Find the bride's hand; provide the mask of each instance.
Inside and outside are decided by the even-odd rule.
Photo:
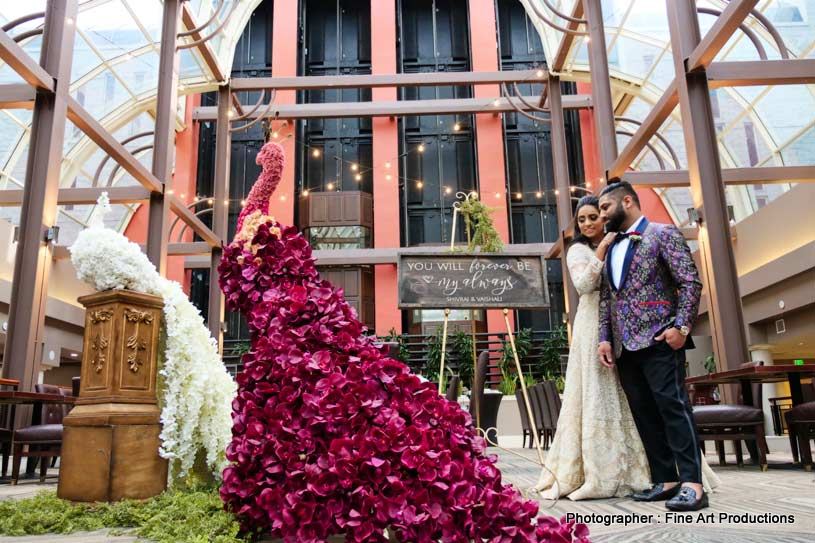
[[[596,250],[596,257],[600,260],[604,260],[607,254],[608,249],[615,239],[617,235],[617,232],[608,232],[605,236],[601,241],[598,246]]]
[[[599,344],[598,351],[599,359],[602,365],[608,368],[614,368],[615,364],[613,351],[611,343],[607,341],[604,341]]]

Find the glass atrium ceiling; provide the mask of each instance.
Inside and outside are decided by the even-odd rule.
[[[80,0],[70,94],[121,140],[153,129],[162,7],[161,0]],[[712,91],[723,167],[815,164],[815,99],[813,86],[794,86],[729,88]],[[642,120],[673,76],[664,0],[603,0],[603,4],[613,88],[618,115]],[[223,25],[223,31],[209,43],[223,70],[229,74],[235,45],[259,0],[192,0],[186,3],[199,25],[212,19],[203,33],[208,34]],[[792,58],[815,57],[815,0],[762,0],[757,9],[776,25]],[[31,112],[24,110],[0,110],[0,189],[20,188],[24,178]],[[66,128],[62,181],[64,187],[91,187],[104,154],[70,122]],[[181,95],[214,89],[216,80],[196,48],[181,51]],[[789,188],[785,184],[728,188],[729,198],[738,221]],[[70,243],[89,218],[94,206],[60,206],[61,243]],[[758,60],[755,47],[743,32],[737,31],[716,60]],[[580,38],[573,48],[563,71],[565,79],[588,80],[587,44]],[[0,3],[0,24],[45,8],[45,0]],[[674,148],[683,168],[685,155],[678,108],[660,130]],[[686,209],[691,205],[687,189],[669,189],[662,195],[679,224],[687,221]],[[132,185],[136,182],[109,160],[96,178],[98,185]],[[781,58],[778,47],[758,19],[751,17],[747,22],[771,60]],[[531,16],[537,23],[548,58],[552,58],[563,35]],[[126,144],[149,168],[152,157],[149,134]],[[136,206],[119,205],[109,217],[111,225],[124,229]],[[633,164],[637,170],[658,170],[659,162],[648,149]],[[33,58],[39,58],[41,36],[33,36],[20,43]],[[0,84],[22,82],[10,68],[0,62]],[[655,139],[653,143],[668,169],[676,168],[667,149]],[[575,0],[548,0],[561,11],[571,13]],[[40,26],[42,19],[22,24],[11,32],[12,36]],[[0,216],[18,223],[18,208],[0,208]],[[727,2],[715,0],[699,0],[701,7],[721,10]],[[552,13],[542,0],[521,0],[528,8],[533,1],[541,12]],[[714,15],[701,14],[702,33],[713,23]],[[617,128],[633,133],[635,126],[621,122]],[[179,102],[178,124],[183,125],[183,99]],[[552,14],[552,20],[563,26],[564,20]],[[620,147],[628,137],[620,136]]]
[[[721,161],[724,168],[759,166],[815,165],[815,85],[787,85],[786,86],[721,88],[712,91],[713,113],[718,132]],[[603,0],[602,4],[616,115],[642,121],[673,79],[674,71],[665,0]],[[761,0],[756,7],[777,29],[785,44],[790,58],[815,58],[815,0]],[[741,219],[788,189],[788,184],[727,188],[736,221]],[[535,14],[532,4],[559,26],[565,26],[567,21],[553,13],[543,0],[521,0],[542,37],[548,60],[552,59],[564,34],[541,21]],[[756,48],[744,32],[737,31],[717,57],[717,61],[761,60]],[[587,42],[578,36],[563,69],[563,78],[589,81]],[[683,170],[686,165],[686,155],[678,106],[660,130],[676,152]],[[662,194],[678,223],[686,222],[691,201],[688,189],[669,189]],[[747,28],[754,33],[769,59],[782,59],[779,47],[758,18],[751,16],[746,21]],[[659,162],[648,148],[633,162],[634,169],[652,171],[660,169]],[[665,169],[676,169],[670,154],[656,138],[651,141],[665,164]],[[562,13],[571,14],[577,0],[548,0]],[[725,9],[726,1],[698,0],[697,5],[705,11]],[[703,37],[715,20],[715,15],[701,12],[699,19]],[[633,133],[638,126],[618,121],[617,129]],[[617,140],[620,150],[627,142],[628,136],[619,135]]]

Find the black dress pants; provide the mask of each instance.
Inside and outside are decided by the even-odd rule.
[[[628,401],[649,462],[653,484],[678,481],[682,482],[701,483],[701,455],[689,400],[684,385],[685,374],[684,361],[684,350],[674,351],[667,343],[661,342],[648,348],[636,351],[628,351],[624,349],[617,363],[620,380]]]

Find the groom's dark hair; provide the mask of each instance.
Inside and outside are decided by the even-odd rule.
[[[618,178],[616,178],[609,180],[609,184],[599,193],[599,198],[612,193],[619,194],[618,198],[622,199],[626,195],[630,196],[637,206],[638,208],[641,207],[639,198],[636,192],[630,183],[623,181]]]

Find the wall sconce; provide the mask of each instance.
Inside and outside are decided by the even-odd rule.
[[[48,228],[45,233],[44,240],[46,243],[54,245],[58,242],[58,239],[60,227],[55,225]]]
[[[702,218],[700,213],[698,209],[694,208],[688,208],[687,210],[689,222],[691,226],[695,226],[702,223]]]

